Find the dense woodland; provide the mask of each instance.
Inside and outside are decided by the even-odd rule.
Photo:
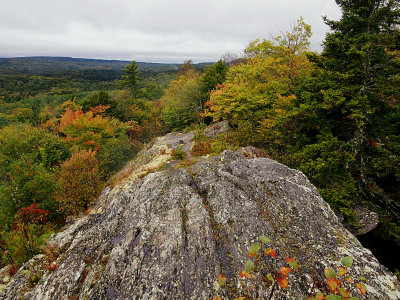
[[[190,60],[181,65],[158,65],[118,62],[112,67],[103,62],[75,61],[36,59],[33,64],[29,59],[0,61],[0,172],[2,180],[0,186],[0,266],[6,264],[20,265],[34,254],[42,251],[47,236],[64,225],[67,217],[83,213],[96,198],[112,176],[152,138],[174,130],[197,130],[193,155],[215,154],[227,149],[250,145],[263,149],[268,156],[305,173],[318,188],[322,196],[350,228],[359,227],[355,212],[356,207],[366,207],[380,214],[380,224],[374,234],[385,240],[400,244],[400,8],[397,0],[370,1],[336,0],[343,12],[339,21],[323,19],[331,29],[324,40],[322,53],[310,52],[311,27],[301,18],[284,34],[273,39],[256,39],[247,46],[242,57],[227,56],[213,65],[193,65]],[[235,131],[212,141],[201,134],[206,125],[226,119]],[[396,261],[387,265],[394,271],[400,267]]]

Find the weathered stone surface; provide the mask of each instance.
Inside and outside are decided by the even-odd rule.
[[[358,235],[362,235],[367,233],[373,230],[378,226],[379,222],[379,215],[376,213],[369,210],[368,208],[364,207],[360,207],[356,209],[355,208],[355,212],[357,220],[359,224],[359,228],[356,230],[354,230],[353,234]]]
[[[354,257],[354,263],[350,270],[354,278],[367,277],[367,299],[400,299],[399,282],[386,268],[379,264],[370,251],[362,247],[356,238],[340,224],[339,220],[320,196],[317,190],[302,173],[264,157],[262,151],[249,147],[233,152],[228,150],[220,156],[201,158],[192,166],[180,169],[166,168],[141,176],[149,167],[170,162],[170,148],[166,145],[177,146],[176,140],[190,142],[186,135],[179,136],[175,134],[159,139],[139,155],[136,161],[128,165],[123,172],[132,171],[131,176],[126,176],[112,188],[105,189],[89,214],[52,238],[52,242],[62,248],[62,254],[57,261],[58,267],[51,272],[43,268],[44,260],[42,256],[35,257],[20,270],[0,297],[3,299],[210,299],[215,295],[228,299],[246,294],[239,275],[247,259],[248,249],[258,236],[265,234],[274,241],[271,245],[277,252],[280,258],[271,261],[271,268],[278,269],[285,264],[283,257],[290,256],[296,258],[301,265],[299,273],[289,274],[289,287],[282,291],[276,288],[271,299],[307,299],[312,292],[324,286],[324,267],[338,267],[341,258],[348,255]],[[268,299],[272,288],[258,281],[252,293],[254,299]],[[227,277],[227,288],[221,289],[216,282],[217,276],[222,273]],[[41,273],[41,280],[35,284],[28,284],[31,273]],[[357,290],[353,289],[353,295],[358,297]]]
[[[228,122],[229,121],[224,120],[224,121],[219,122],[207,128],[204,133],[205,133],[206,136],[210,138],[215,138],[220,134],[227,133],[231,131],[232,129]]]

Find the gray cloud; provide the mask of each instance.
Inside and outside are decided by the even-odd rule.
[[[321,14],[336,20],[341,13],[333,0],[160,0],[61,0],[1,0],[0,21],[0,57],[41,55],[104,58],[150,61],[170,61],[181,62],[186,59],[197,61],[215,61],[226,52],[240,53],[249,42],[257,38],[270,38],[288,30],[301,15],[311,25],[313,30],[312,45],[313,49],[318,50],[328,28],[322,21]]]

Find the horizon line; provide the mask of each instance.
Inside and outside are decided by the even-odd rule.
[[[135,61],[139,63],[144,63],[165,64],[182,64],[185,62],[179,62],[173,61],[169,62],[165,61],[144,61],[134,60],[118,59],[96,58],[79,57],[67,56],[62,56],[54,55],[56,56],[48,55],[33,55],[31,56],[0,56],[0,59],[8,59],[29,58],[68,58],[72,59],[93,60],[109,61],[122,62],[128,62]],[[193,62],[193,64],[203,64],[214,63],[217,61],[203,61],[199,62]],[[190,60],[192,59],[187,59]]]

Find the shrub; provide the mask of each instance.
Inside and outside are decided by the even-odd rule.
[[[134,153],[132,144],[130,144],[127,136],[122,136],[118,138],[110,138],[106,140],[99,151],[97,155],[105,176],[107,176],[117,171],[131,158]]]
[[[294,258],[288,257],[282,258],[270,245],[273,241],[265,235],[261,235],[249,248],[248,253],[248,258],[240,275],[241,296],[245,296],[234,299],[259,299],[256,289],[259,282],[263,282],[267,287],[271,287],[269,294],[268,299],[277,298],[284,298],[284,291],[290,283],[291,279],[298,275],[303,268]],[[367,293],[366,278],[362,276],[355,278],[351,275],[349,269],[353,263],[353,257],[348,256],[341,259],[341,266],[336,270],[331,267],[325,269],[324,273],[326,280],[320,292],[319,288],[313,286],[311,290],[309,300],[340,300],[344,299],[359,300],[360,298],[351,296],[356,294],[368,297]],[[228,287],[227,279],[222,273],[217,278],[218,285],[222,288]],[[226,291],[232,299],[234,296],[231,290],[227,289]],[[221,296],[214,296],[212,300],[222,300]]]
[[[3,176],[3,182],[0,186],[0,199],[1,197],[0,213],[1,217],[0,222],[0,226],[7,228],[12,224],[14,216],[20,208],[29,206],[34,203],[38,204],[41,208],[46,209],[51,211],[51,216],[48,216],[53,220],[57,217],[54,211],[57,203],[54,198],[55,191],[57,190],[57,183],[53,174],[47,170],[41,165],[34,163],[30,157],[22,157],[21,159],[16,161],[10,166],[11,168],[10,172]]]
[[[183,149],[181,145],[179,145],[174,149],[172,157],[176,160],[181,160],[185,158],[186,156],[186,154]]]
[[[101,174],[98,161],[96,157],[96,152],[91,150],[81,150],[73,155],[70,159],[66,161],[61,165],[58,179],[61,187],[61,191],[59,196],[56,196],[60,206],[60,211],[67,215],[70,214],[76,214],[86,209],[92,200],[96,198],[101,190],[103,183],[101,179]]]
[[[5,264],[10,264],[16,266],[20,265],[35,255],[41,252],[41,247],[51,232],[51,227],[47,225],[47,218],[49,211],[41,209],[35,204],[31,204],[33,205],[19,209],[15,216],[14,227],[12,232],[0,232],[0,265]]]
[[[211,153],[211,147],[212,141],[210,140],[205,140],[203,141],[199,141],[195,143],[191,149],[191,154],[194,156],[203,156]]]
[[[230,140],[230,136],[223,134],[219,134],[216,139],[211,145],[211,153],[215,155],[217,155],[221,153],[225,150],[236,150],[237,148],[237,146],[232,144]]]

